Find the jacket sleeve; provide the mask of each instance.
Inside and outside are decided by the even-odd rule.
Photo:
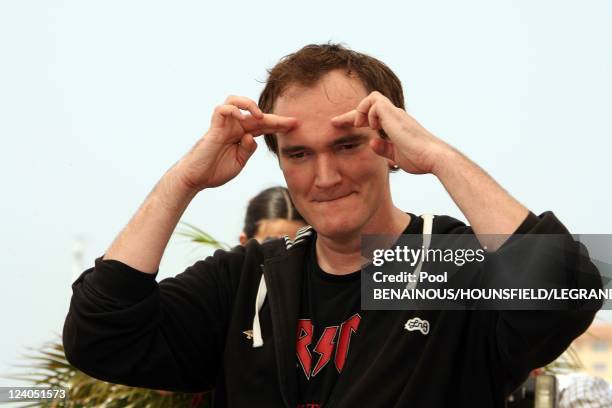
[[[156,282],[155,275],[143,273],[119,261],[96,259],[94,267],[85,271],[72,285],[73,293],[63,331],[63,340],[66,357],[71,364],[89,375],[109,382],[156,389],[193,392],[209,389],[214,385],[221,366],[226,332],[244,258],[244,248],[236,247],[230,252],[218,251],[211,257],[196,263],[175,277]]]
[[[495,345],[500,361],[509,374],[510,381],[506,385],[506,392],[510,392],[520,384],[532,369],[543,366],[554,360],[570,346],[571,342],[589,327],[597,311],[602,305],[601,300],[565,301],[556,304],[557,310],[506,310],[498,312],[494,320],[495,334]],[[520,253],[520,257],[530,257],[531,261],[526,264],[537,266],[515,272],[536,274],[548,269],[546,280],[551,286],[572,289],[602,289],[601,277],[597,269],[590,259],[587,249],[580,243],[575,241],[560,221],[549,211],[538,217],[531,213],[515,233],[527,236],[546,234],[557,240],[564,239],[563,250],[552,252],[537,247],[537,240],[528,241],[530,248]]]

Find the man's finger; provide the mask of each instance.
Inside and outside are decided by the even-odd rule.
[[[253,133],[253,135],[258,135],[266,133],[287,132],[296,126],[299,121],[293,117],[288,117],[271,114],[264,114],[263,118],[259,119],[252,117],[247,117],[242,124],[245,131]]]
[[[353,127],[357,113],[354,109],[350,111],[345,113],[331,118],[331,122],[333,126],[340,127]]]
[[[214,127],[221,127],[225,125],[225,122],[228,117],[232,117],[240,121],[243,121],[247,118],[242,113],[239,108],[233,105],[221,105],[216,107],[213,113],[211,121],[211,125]]]
[[[241,139],[239,143],[238,150],[237,149],[238,156],[237,158],[241,166],[243,167],[254,152],[257,147],[257,143],[256,143],[252,134],[246,133]]]
[[[369,126],[370,124],[368,119],[369,113],[375,101],[373,94],[371,94],[362,100],[355,109],[357,113],[355,123],[355,127],[362,127]]]
[[[379,119],[377,110],[378,104],[374,103],[376,104],[372,105],[368,112],[368,121],[370,128],[374,129],[375,130],[379,129],[380,127]]]
[[[282,116],[273,114],[264,114],[263,122],[269,126],[277,128],[285,129],[289,129],[297,125],[297,118],[293,117]]]
[[[236,106],[241,109],[249,111],[250,114],[257,118],[262,118],[264,114],[258,106],[256,102],[249,98],[242,96],[230,95],[225,99],[225,104],[230,104]]]
[[[370,140],[369,144],[372,150],[377,154],[388,159],[396,161],[395,155],[395,151],[393,143],[392,143],[380,138],[374,138]]]

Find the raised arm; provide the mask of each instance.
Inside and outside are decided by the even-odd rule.
[[[216,108],[212,116],[210,129],[194,147],[164,175],[128,224],[115,240],[104,256],[96,259],[95,266],[85,271],[73,284],[73,294],[63,330],[63,340],[66,357],[74,366],[95,377],[115,383],[152,388],[188,391],[198,391],[210,388],[216,380],[223,354],[226,334],[234,297],[241,278],[245,248],[237,247],[230,252],[217,251],[214,256],[198,262],[176,277],[165,279],[158,284],[155,275],[168,240],[179,219],[191,200],[199,191],[224,184],[239,173],[256,148],[254,137],[269,132],[286,131],[295,124],[295,119],[262,114],[253,101],[242,97],[229,97],[225,104]],[[250,115],[242,114],[241,109],[250,111]]]
[[[271,132],[286,132],[297,123],[295,119],[269,114],[263,114],[254,101],[245,97],[229,96],[223,105],[217,106],[212,116],[210,129],[184,157],[166,172],[125,228],[119,234],[105,254],[103,260],[111,259],[120,261],[140,271],[154,274],[158,269],[162,256],[171,235],[184,211],[198,192],[205,189],[222,185],[236,176],[243,168],[257,146],[254,137]],[[250,115],[243,114],[240,109],[249,111]]]
[[[515,199],[481,168],[454,148],[432,134],[423,127],[404,110],[393,105],[391,101],[377,91],[371,93],[353,110],[332,119],[332,123],[336,126],[368,127],[384,131],[388,138],[378,138],[370,140],[370,146],[376,153],[393,161],[402,169],[413,174],[433,174],[439,179],[467,219],[477,235],[488,234],[513,234],[530,212]],[[489,250],[498,247],[502,243],[488,242]]]

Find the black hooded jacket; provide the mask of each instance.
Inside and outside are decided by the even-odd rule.
[[[140,272],[118,261],[97,259],[94,267],[85,271],[73,284],[73,294],[63,333],[63,342],[68,360],[87,374],[111,382],[158,389],[197,392],[216,387],[215,407],[297,407],[296,328],[307,243],[314,235],[306,228],[293,242],[286,238],[260,244],[253,240],[230,251],[216,251],[214,255],[196,263],[175,277],[156,282],[155,275]],[[589,326],[600,303],[591,304],[565,311],[390,311],[362,310],[360,328],[352,340],[350,352],[326,407],[503,407],[506,395],[523,381],[531,369],[542,366],[555,359]],[[538,217],[531,212],[516,232],[520,234],[569,234],[565,228],[550,211]],[[436,234],[472,233],[471,228],[449,216],[435,216],[432,232]],[[595,274],[574,273],[572,287],[601,289],[601,280],[592,264]],[[405,322],[415,317],[429,321],[429,333],[404,330]],[[423,220],[413,216],[407,233],[421,234]],[[252,339],[255,320],[260,326],[260,339]],[[263,345],[254,348],[253,343],[263,339]],[[259,292],[259,307],[255,306]]]

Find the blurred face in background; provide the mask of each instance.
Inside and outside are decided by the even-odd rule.
[[[294,239],[298,229],[306,225],[303,221],[282,219],[263,219],[258,222],[258,226],[255,235],[252,237],[261,243],[271,239],[275,239],[287,235],[290,239]],[[246,234],[242,232],[239,239],[241,245],[244,245],[248,240]]]

